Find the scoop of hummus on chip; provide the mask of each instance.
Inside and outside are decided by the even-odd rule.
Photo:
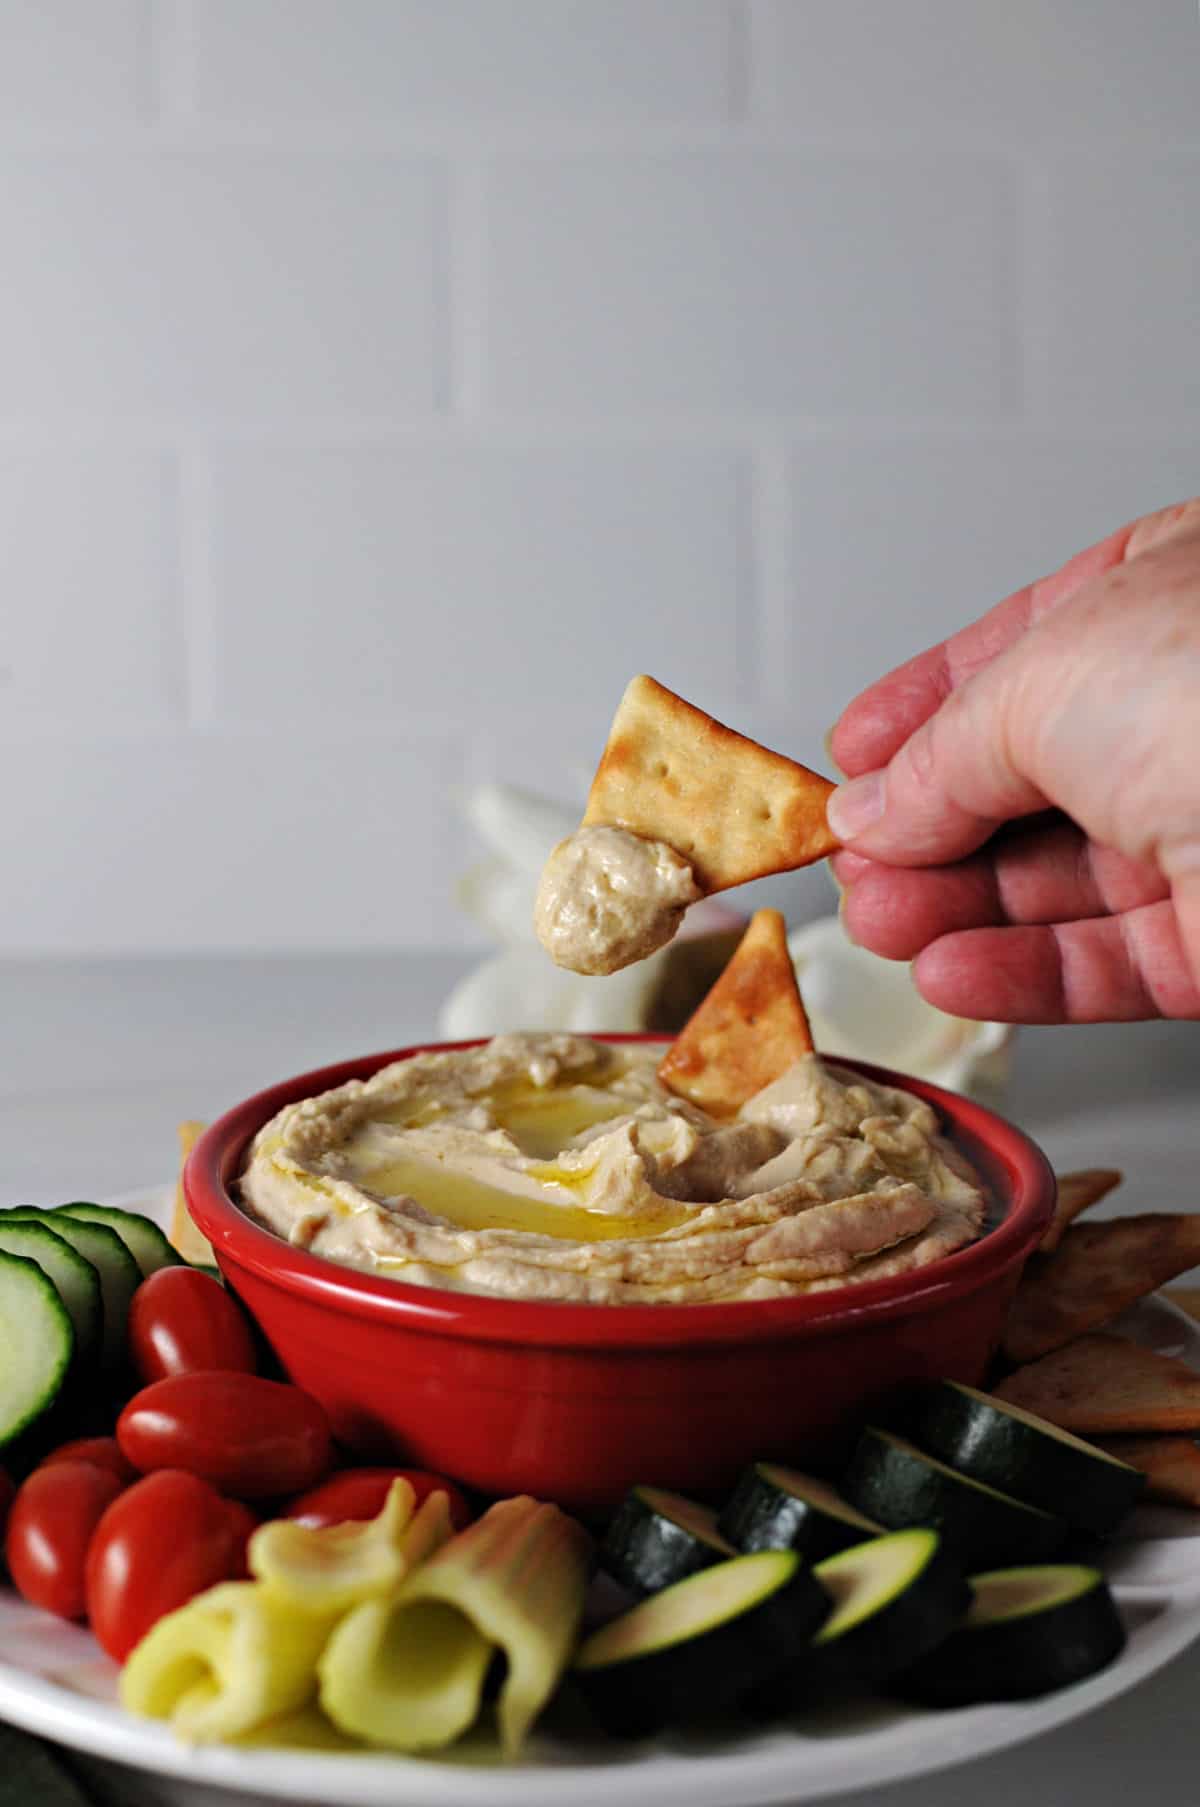
[[[603,1304],[708,1302],[776,1297],[901,1272],[933,1260],[979,1235],[986,1206],[978,1177],[939,1132],[936,1115],[924,1101],[824,1062],[813,1052],[778,912],[760,911],[723,976],[674,1044],[611,1045],[565,1034],[507,1034],[478,1047],[421,1054],[282,1110],[256,1137],[240,1184],[243,1203],[266,1227],[321,1256],[409,1282],[516,1298]]]
[[[823,858],[837,845],[824,816],[832,782],[730,729],[645,675],[632,679],[619,706],[591,788],[581,827],[553,851],[544,870],[534,911],[537,936],[558,965],[586,974],[608,974],[670,942],[688,905],[701,897]]]

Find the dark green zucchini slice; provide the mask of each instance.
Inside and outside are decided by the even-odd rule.
[[[646,1595],[673,1584],[702,1569],[739,1553],[718,1531],[714,1511],[676,1494],[659,1488],[638,1485],[629,1492],[616,1513],[599,1552],[599,1565],[632,1592]]]
[[[721,1562],[647,1598],[588,1637],[577,1654],[572,1674],[596,1721],[617,1736],[641,1737],[677,1723],[693,1723],[724,1711],[803,1660],[811,1638],[830,1608],[827,1594],[795,1552],[769,1550]]]
[[[833,1601],[831,1612],[813,1640],[811,1671],[830,1677],[874,1684],[910,1665],[938,1645],[960,1624],[972,1598],[960,1564],[948,1553],[940,1536],[930,1529],[914,1528],[883,1535],[840,1552],[818,1564],[813,1572]]]
[[[78,1220],[99,1224],[114,1231],[126,1246],[144,1278],[166,1265],[183,1265],[183,1259],[173,1247],[160,1227],[144,1214],[77,1200],[55,1207],[56,1211],[66,1213]]]
[[[861,1434],[842,1486],[851,1503],[889,1528],[921,1525],[940,1531],[947,1549],[968,1570],[989,1565],[1036,1561],[1055,1554],[1069,1533],[1066,1521],[962,1474],[895,1434],[869,1425]]]
[[[828,1482],[780,1465],[760,1461],[743,1472],[731,1498],[717,1520],[718,1531],[741,1551],[792,1548],[814,1561],[879,1534],[882,1527],[849,1504]]]
[[[912,1437],[920,1447],[974,1479],[1001,1490],[1026,1503],[1051,1511],[1079,1528],[1101,1534],[1110,1533],[1137,1502],[1146,1478],[1137,1470],[1074,1435],[1022,1409],[959,1383],[943,1381],[923,1391],[916,1399],[909,1422]]]
[[[1049,1565],[1001,1570],[970,1577],[973,1601],[963,1623],[941,1646],[895,1680],[895,1692],[924,1704],[954,1706],[979,1702],[1031,1698],[1082,1680],[1109,1664],[1123,1649],[1127,1636],[1104,1578],[1095,1568],[1071,1565]]]

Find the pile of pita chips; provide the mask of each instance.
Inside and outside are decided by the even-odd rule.
[[[1011,1361],[1026,1362],[1071,1342],[1075,1337],[1106,1324],[1129,1307],[1187,1269],[1200,1264],[1200,1215],[1151,1213],[1068,1227],[1053,1254],[1033,1256],[1024,1270],[1008,1315],[1003,1340],[1003,1351]]]
[[[658,1077],[667,1088],[716,1116],[731,1114],[814,1047],[787,945],[784,919],[778,911],[764,908],[755,914],[727,967],[679,1034],[658,1068]]]
[[[1021,1407],[1062,1427],[1079,1434],[1200,1430],[1200,1374],[1183,1362],[1157,1353],[1120,1336],[1102,1332],[1083,1335],[1070,1344],[1020,1368],[993,1389],[995,1397]]]
[[[1200,1446],[1190,1438],[1180,1435],[1141,1436],[1119,1435],[1095,1438],[1098,1446],[1116,1458],[1143,1472],[1146,1477],[1145,1498],[1187,1507],[1200,1507]]]
[[[1149,1213],[1092,1224],[1074,1224],[1074,1219],[1109,1193],[1122,1177],[1116,1170],[1094,1169],[1059,1176],[1056,1213],[1039,1250],[1027,1265],[1010,1309],[1002,1348],[1010,1360],[1024,1362],[995,1388],[996,1394],[1090,1440],[1147,1475],[1146,1498],[1200,1508],[1200,1447],[1185,1432],[1200,1432],[1200,1376],[1185,1363],[1146,1349],[1128,1339],[1099,1328],[1187,1268],[1200,1264],[1200,1216]]]
[[[1057,1248],[1066,1230],[1076,1217],[1099,1201],[1120,1184],[1124,1176],[1118,1169],[1086,1169],[1057,1176],[1057,1193],[1054,1214],[1039,1246],[1040,1253],[1048,1254]]]
[[[770,874],[802,867],[828,855],[838,844],[826,823],[825,806],[834,784],[796,761],[769,750],[727,727],[644,674],[631,680],[619,706],[588,797],[582,825],[618,827],[646,839],[665,842],[688,860],[702,893],[715,893]]]

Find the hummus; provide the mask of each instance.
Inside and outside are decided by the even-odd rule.
[[[536,934],[557,965],[588,975],[610,974],[648,955],[671,940],[687,907],[702,896],[688,862],[667,843],[645,839],[620,828],[599,825],[583,827],[553,849],[542,874],[533,914]]]
[[[729,1118],[716,1119],[665,1090],[655,1077],[661,1046],[608,1046],[566,1034],[501,1035],[482,1048],[422,1054],[284,1109],[258,1133],[240,1183],[245,1208],[272,1231],[327,1258],[410,1282],[522,1299],[626,1304],[724,1301],[779,1297],[908,1271],[975,1239],[984,1227],[985,1202],[978,1177],[940,1133],[933,1109],[908,1093],[877,1085],[808,1054]]]

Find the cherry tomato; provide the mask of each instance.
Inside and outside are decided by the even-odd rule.
[[[112,1474],[89,1463],[64,1461],[36,1469],[17,1491],[9,1516],[5,1545],[8,1568],[17,1589],[29,1602],[67,1619],[81,1618],[85,1609],[85,1562],[92,1534],[105,1511],[123,1489],[123,1483]]]
[[[381,1509],[393,1481],[398,1477],[407,1480],[413,1488],[417,1507],[433,1491],[443,1491],[447,1496],[451,1521],[457,1531],[471,1522],[472,1512],[464,1496],[453,1483],[438,1475],[422,1470],[377,1467],[345,1470],[334,1474],[287,1505],[284,1515],[308,1526],[319,1527],[374,1518]]]
[[[46,1456],[38,1466],[42,1468],[64,1462],[84,1462],[109,1472],[126,1486],[137,1478],[138,1473],[123,1455],[115,1438],[110,1436],[80,1438],[64,1443]]]
[[[157,1381],[134,1396],[121,1413],[116,1434],[123,1454],[142,1472],[166,1468],[185,1469],[238,1499],[253,1499],[289,1494],[311,1487],[330,1469],[333,1446],[328,1421],[320,1403],[296,1387],[249,1374],[221,1371],[180,1374]]]
[[[111,1657],[120,1662],[158,1619],[216,1583],[245,1576],[245,1546],[256,1521],[243,1504],[227,1500],[206,1482],[184,1471],[164,1469],[142,1478],[113,1501],[96,1526],[87,1555],[85,1576],[87,1613],[96,1639]]]
[[[209,1370],[231,1370],[254,1374],[259,1366],[250,1329],[239,1305],[211,1275],[185,1266],[170,1266],[157,1270],[139,1285],[129,1308],[127,1339],[134,1369],[147,1384],[172,1375]]]
[[[6,1470],[0,1469],[0,1540],[3,1537],[10,1510],[16,1491],[16,1487]]]

